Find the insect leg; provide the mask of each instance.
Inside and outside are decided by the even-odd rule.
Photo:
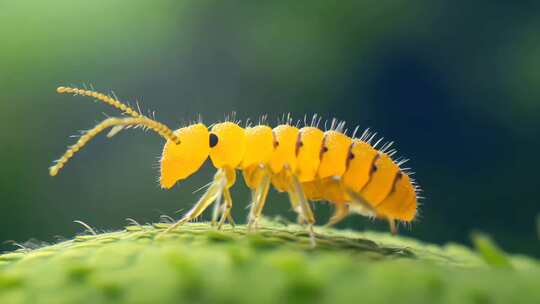
[[[373,207],[359,194],[349,189],[345,189],[347,193],[351,199],[350,209],[360,214],[371,217],[377,217],[377,210]],[[397,235],[398,229],[395,219],[386,217],[386,219],[388,222],[390,231],[392,235]],[[332,219],[329,220],[332,221]]]
[[[222,207],[222,196],[219,196],[217,199],[213,209],[211,222],[211,226],[216,226],[218,221],[218,218],[221,213]]]
[[[302,216],[307,223],[309,231],[310,239],[312,246],[316,246],[315,234],[313,228],[314,222],[315,224],[315,219],[312,211],[302,189],[301,184],[295,174],[291,174],[291,178],[290,179],[292,183],[291,192],[292,190],[292,196],[294,196],[299,204]]]
[[[257,230],[258,221],[261,215],[264,206],[266,202],[268,192],[270,188],[271,179],[269,174],[265,174],[260,183],[257,187],[252,193],[252,203],[250,211],[248,218],[248,230],[254,227]]]
[[[398,227],[397,227],[395,219],[387,218],[387,220],[389,224],[389,228],[392,235],[397,235],[398,231]]]
[[[231,213],[229,212],[228,216],[227,214],[227,219],[233,228],[237,225],[236,224],[233,218],[232,217]]]
[[[376,209],[369,204],[361,195],[348,188],[344,187],[344,189],[347,194],[351,199],[351,203],[349,207],[350,209],[355,211],[363,215],[372,217],[376,217],[377,213]]]
[[[224,174],[224,178],[225,182],[223,187],[222,192],[224,198],[224,202],[223,207],[219,209],[221,213],[221,217],[220,221],[218,225],[219,230],[225,222],[225,220],[229,220],[230,224],[234,226],[234,220],[233,220],[230,212],[233,204],[232,202],[232,198],[230,194],[229,188],[233,186],[236,180],[236,170],[231,168],[226,167],[226,168],[221,169]]]
[[[335,204],[335,209],[334,213],[331,217],[328,222],[325,226],[328,227],[332,226],[336,224],[342,220],[347,216],[349,215],[349,208],[347,204],[341,203],[339,204]]]
[[[304,216],[304,213],[298,199],[293,190],[292,190],[287,191],[287,192],[292,209],[297,213],[297,223],[301,225],[303,225],[307,224],[307,222]]]
[[[259,186],[258,185],[256,189],[251,189],[251,194],[250,209],[247,220],[247,230],[250,231],[258,229],[258,223],[256,219],[256,209],[259,209],[258,204],[259,206],[259,199],[258,201],[259,193]]]
[[[218,225],[218,229],[221,229],[226,219],[231,220],[232,218],[230,214],[230,211],[232,207],[232,198],[230,194],[229,188],[225,187],[223,191],[224,202],[223,209],[220,221]],[[234,225],[234,221],[232,221],[231,224]]]
[[[212,215],[211,226],[216,226],[218,223],[218,219],[220,215],[224,214],[224,211],[227,206],[226,207],[226,203],[227,202],[223,203],[223,193],[219,196],[214,205],[213,211]],[[234,220],[229,211],[229,213],[225,214],[226,217],[229,222],[232,226],[235,226],[236,224]],[[232,203],[231,206],[232,208]]]
[[[194,219],[204,212],[207,207],[214,202],[221,196],[223,192],[226,187],[227,182],[226,177],[224,172],[220,169],[215,173],[214,179],[212,183],[207,190],[201,197],[192,209],[185,214],[181,219],[169,227],[164,233],[167,233],[181,225]]]

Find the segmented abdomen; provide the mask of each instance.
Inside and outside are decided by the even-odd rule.
[[[273,152],[268,162],[268,166],[274,175],[272,179],[273,186],[279,191],[287,191],[287,187],[292,186],[287,181],[287,172],[296,175],[300,182],[307,198],[312,201],[325,200],[335,204],[353,203],[349,191],[356,193],[376,211],[376,216],[404,221],[411,221],[415,218],[417,205],[417,188],[414,182],[404,170],[400,168],[400,164],[390,158],[396,151],[387,151],[391,144],[383,145],[379,151],[371,143],[374,137],[367,132],[360,138],[350,138],[337,128],[329,131],[324,132],[312,126],[299,129],[290,125],[279,125],[273,129]],[[249,136],[246,146],[250,146]],[[248,127],[245,132],[250,132]]]

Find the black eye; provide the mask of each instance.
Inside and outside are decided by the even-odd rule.
[[[218,136],[213,133],[210,133],[209,140],[209,144],[210,148],[211,148],[215,147],[218,143]]]
[[[324,146],[323,146],[321,150],[321,153],[324,153],[328,151],[328,147]]]
[[[350,160],[354,159],[355,155],[351,152],[349,152],[348,157],[349,161]]]
[[[371,170],[372,173],[376,172],[378,169],[377,165],[375,164],[373,164]]]

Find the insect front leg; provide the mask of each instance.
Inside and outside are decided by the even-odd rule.
[[[226,220],[230,220],[229,221],[234,227],[234,222],[230,214],[230,211],[232,207],[232,198],[230,194],[229,188],[226,187],[223,192],[224,203],[223,206],[223,211],[218,225],[218,229],[221,229]]]
[[[212,213],[211,226],[216,226],[218,222],[218,219],[223,209],[222,201],[223,199],[223,195],[219,196],[214,204],[214,207]]]
[[[217,224],[219,229],[222,226],[219,226],[219,222],[221,222],[220,214],[221,215],[225,214],[226,209],[232,208],[232,199],[230,195],[230,192],[228,195],[230,199],[229,201],[224,201],[225,191],[229,192],[228,187],[223,190],[223,195],[219,196],[214,205],[211,222],[211,226],[216,226]],[[227,212],[225,215],[226,218],[232,226],[233,226],[237,225],[232,217],[230,212]]]
[[[169,227],[164,233],[170,232],[171,231],[179,226],[196,218],[200,215],[207,209],[209,205],[215,202],[222,194],[227,185],[227,178],[225,172],[221,169],[216,172],[213,181],[204,194],[200,198],[196,204],[178,221]]]
[[[221,212],[222,212],[220,221],[218,225],[218,229],[221,229],[227,219],[230,223],[230,224],[234,226],[234,221],[230,213],[233,205],[232,197],[230,193],[229,188],[233,186],[236,180],[236,173],[235,169],[227,168],[222,169],[225,174],[225,186],[222,191],[224,203]]]

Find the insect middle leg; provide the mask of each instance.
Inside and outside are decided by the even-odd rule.
[[[288,190],[287,192],[292,209],[296,212],[297,216],[297,221],[296,221],[299,225],[303,225],[307,224],[307,221],[304,215],[304,212],[302,206],[300,205],[298,197],[293,190]]]
[[[260,181],[256,188],[252,190],[252,203],[249,214],[248,219],[248,230],[258,227],[258,222],[262,213],[262,211],[266,202],[268,193],[270,188],[271,179],[269,174],[265,174]]]
[[[222,225],[222,221],[228,220],[230,224],[234,227],[236,224],[231,214],[228,210],[232,208],[232,199],[228,188],[223,189],[223,195],[219,196],[214,205],[211,222],[211,226],[218,226],[218,229],[220,229]],[[225,202],[223,202],[223,196],[225,195],[225,191],[229,192],[228,196]],[[219,215],[223,216],[218,221]]]
[[[219,196],[214,204],[214,207],[212,213],[211,226],[216,226],[218,222],[218,218],[222,212],[223,208],[222,202],[223,196],[221,196],[223,195]]]

